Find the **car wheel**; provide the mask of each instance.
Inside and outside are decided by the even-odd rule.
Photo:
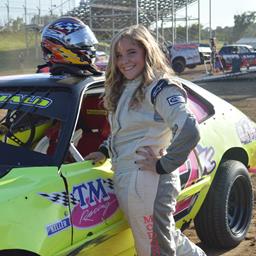
[[[227,249],[237,246],[245,237],[251,221],[253,204],[253,195],[250,177],[246,168],[242,163],[234,160],[227,160],[221,164],[217,171],[216,176],[206,198],[206,199],[201,208],[194,221],[197,234],[201,241],[211,247]]]
[[[172,69],[177,73],[182,73],[185,69],[185,62],[184,60],[179,58],[180,59],[175,59],[172,64]]]

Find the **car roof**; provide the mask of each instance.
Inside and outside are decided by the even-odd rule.
[[[222,48],[226,47],[230,47],[239,46],[253,48],[251,45],[243,44],[229,44],[227,45],[223,45]]]
[[[0,76],[0,87],[6,87],[10,88],[14,87],[32,87],[35,89],[41,87],[50,87],[52,88],[67,87],[72,90],[83,90],[83,89],[96,81],[103,82],[104,80],[104,75],[98,76],[92,76],[82,77],[66,75],[52,75],[48,73],[41,73],[39,74],[30,74],[20,75]]]

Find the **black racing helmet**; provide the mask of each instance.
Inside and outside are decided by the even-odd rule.
[[[45,59],[52,64],[64,64],[77,65],[83,68],[90,66],[94,61],[96,53],[95,46],[98,42],[94,34],[89,27],[80,20],[76,18],[72,17],[62,17],[52,22],[45,27],[42,32],[42,36],[41,45]]]

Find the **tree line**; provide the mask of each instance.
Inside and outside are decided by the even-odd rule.
[[[222,42],[229,43],[233,43],[237,41],[243,37],[256,37],[256,12],[245,12],[240,15],[234,15],[234,26],[232,27],[224,26],[226,27],[218,27],[212,31],[213,36],[217,38],[217,40]],[[188,37],[190,42],[198,42],[198,35],[199,31],[198,24],[192,24],[188,30]],[[186,37],[186,27],[182,26],[178,26],[176,29],[176,42],[183,42]],[[202,25],[200,28],[201,32],[201,41],[209,41],[210,28],[205,28],[204,29]],[[163,33],[165,38],[172,38],[172,28],[165,28]]]

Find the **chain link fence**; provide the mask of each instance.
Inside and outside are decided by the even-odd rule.
[[[20,72],[25,72],[30,69],[43,62],[40,47],[40,32],[44,25],[57,18],[64,15],[71,15],[79,18],[91,27],[100,42],[99,50],[107,51],[111,39],[116,32],[123,27],[138,23],[142,23],[151,29],[160,42],[175,42],[198,41],[199,26],[191,24],[199,21],[197,16],[194,20],[187,14],[185,10],[198,4],[200,0],[169,0],[171,1],[160,0],[94,0],[0,0],[0,71],[17,70]],[[185,26],[190,26],[190,29],[185,29]]]
[[[13,73],[24,73],[36,70],[37,65],[43,62],[40,46],[40,32],[44,25],[57,18],[70,12],[79,4],[79,0],[1,0],[0,3],[0,74]]]

